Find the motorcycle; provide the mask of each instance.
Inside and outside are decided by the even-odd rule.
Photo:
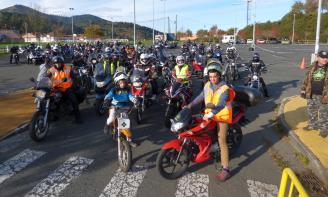
[[[171,85],[163,91],[165,91],[166,98],[167,100],[167,107],[166,107],[164,123],[167,128],[170,128],[171,124],[171,119],[175,117],[178,112],[186,105],[189,103],[192,96],[192,89],[188,86],[180,82],[173,79],[172,78]]]
[[[228,62],[226,63],[226,67],[224,72],[223,73],[224,78],[227,83],[230,83],[237,80],[238,79],[238,75],[239,75],[237,70],[237,66],[234,60],[228,59]]]
[[[261,72],[266,72],[266,70],[262,69],[261,68],[260,72],[252,71],[248,68],[247,69],[250,73],[250,79],[247,85],[248,87],[259,90],[262,94],[263,95],[265,94],[264,91],[263,85],[260,79],[261,77]]]
[[[84,65],[85,66],[77,67],[75,72],[77,72],[78,79],[79,83],[80,86],[85,88],[86,92],[90,94],[91,91],[93,86],[93,82],[92,69],[90,66]]]
[[[220,154],[219,145],[217,139],[217,122],[210,119],[207,121],[203,120],[203,115],[201,114],[191,116],[191,109],[185,108],[172,120],[171,131],[177,135],[177,139],[171,140],[163,145],[160,152],[157,157],[156,166],[162,177],[169,179],[175,179],[183,175],[186,171],[190,163],[190,162],[201,163],[212,159],[219,160]],[[249,122],[245,117],[246,111],[246,107],[256,105],[261,101],[259,92],[256,90],[243,87],[234,87],[236,94],[235,100],[233,103],[233,119],[231,124],[229,124],[227,136],[227,142],[229,151],[229,155],[233,155],[237,151],[241,144],[243,136],[241,126],[245,125]],[[178,170],[177,167],[181,167]]]
[[[27,64],[35,64],[33,65],[41,64],[43,61],[43,57],[40,51],[31,51],[27,56]]]
[[[33,95],[35,98],[36,107],[36,111],[33,115],[29,125],[29,134],[32,139],[37,142],[41,141],[48,135],[50,122],[56,118],[61,116],[70,114],[74,110],[71,106],[70,102],[62,98],[62,93],[51,87],[51,81],[48,77],[44,77],[37,83],[34,78],[29,79],[36,84],[35,88],[36,90]],[[84,98],[83,94],[77,93],[76,94],[79,103],[83,102]]]
[[[95,75],[95,89],[96,97],[94,106],[96,113],[96,115],[100,116],[104,114],[108,111],[108,109],[105,105],[104,107],[104,99],[106,95],[111,89],[112,85],[113,87],[112,80],[106,80],[106,76],[102,74],[99,75]]]
[[[132,162],[132,153],[131,146],[129,142],[131,141],[132,135],[130,127],[130,121],[129,116],[128,116],[131,111],[131,109],[116,108],[116,113],[117,115],[112,125],[112,140],[117,141],[118,151],[118,160],[120,168],[123,172],[128,172],[131,166]]]

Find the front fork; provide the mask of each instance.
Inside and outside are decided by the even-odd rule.
[[[175,161],[174,162],[175,165],[177,165],[182,152],[185,144],[187,141],[186,137],[183,141],[182,145],[181,146],[181,150],[180,150],[178,155]]]
[[[47,99],[46,102],[45,111],[43,123],[43,127],[46,127],[47,122],[48,118],[49,110],[50,103],[50,99]],[[38,99],[37,102],[37,111],[40,111],[41,109],[41,100]]]

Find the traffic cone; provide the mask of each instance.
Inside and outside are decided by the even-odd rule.
[[[299,66],[303,71],[305,68],[305,57],[303,57],[301,62]]]

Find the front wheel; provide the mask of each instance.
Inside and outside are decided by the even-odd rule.
[[[177,111],[175,107],[171,104],[167,107],[167,109],[165,115],[165,121],[164,119],[165,125],[166,128],[171,128],[171,119],[174,118],[177,113]]]
[[[98,98],[95,102],[94,107],[95,107],[95,111],[97,116],[101,116],[105,114],[106,112],[106,111],[103,106],[103,102],[102,100],[98,100]]]
[[[132,162],[132,153],[130,144],[125,139],[121,139],[118,143],[119,143],[118,155],[118,159],[120,168],[123,172],[128,172],[131,166]]]
[[[158,155],[157,157],[156,164],[158,170],[161,176],[162,176],[167,179],[175,179],[181,177],[186,171],[189,165],[190,161],[188,154],[188,152],[186,149],[182,149],[180,154],[179,156],[179,151],[173,148],[169,148],[171,149],[162,149]]]
[[[37,142],[42,141],[46,136],[49,130],[49,122],[47,121],[45,125],[44,122],[44,115],[40,112],[36,112],[33,116],[31,122],[30,121],[29,132],[31,139]]]

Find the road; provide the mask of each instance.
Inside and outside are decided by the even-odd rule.
[[[157,171],[155,164],[156,158],[162,144],[175,137],[163,125],[163,118],[165,105],[160,99],[146,111],[143,124],[139,125],[133,122],[133,133],[136,139],[142,141],[141,145],[133,150],[133,169],[127,175],[119,171],[116,155],[116,144],[103,134],[103,128],[105,121],[105,117],[96,117],[92,109],[92,104],[86,104],[81,108],[84,124],[80,125],[72,124],[68,121],[61,120],[52,125],[50,133],[42,143],[36,143],[30,140],[26,133],[22,133],[0,143],[0,192],[2,197],[11,196],[36,196],[55,195],[71,197],[72,196],[141,196],[145,197],[188,196],[228,196],[232,197],[257,196],[276,196],[278,189],[281,174],[281,170],[276,155],[282,155],[288,164],[296,169],[302,169],[302,165],[294,158],[294,152],[288,141],[278,135],[273,119],[275,106],[285,97],[298,94],[300,83],[306,72],[299,69],[298,65],[303,56],[308,57],[314,46],[261,45],[257,49],[268,68],[269,72],[264,75],[271,97],[265,100],[257,106],[248,109],[247,116],[252,122],[243,128],[244,137],[241,147],[231,159],[232,178],[223,183],[216,182],[215,177],[217,171],[212,162],[190,166],[187,174],[178,180],[167,180],[161,177]],[[23,74],[15,82],[21,87],[28,84],[21,83],[32,75],[36,75],[37,69],[32,65],[4,66],[1,61],[0,71],[1,91],[17,86],[9,82],[22,70]],[[245,63],[252,56],[246,45],[237,47]]]

